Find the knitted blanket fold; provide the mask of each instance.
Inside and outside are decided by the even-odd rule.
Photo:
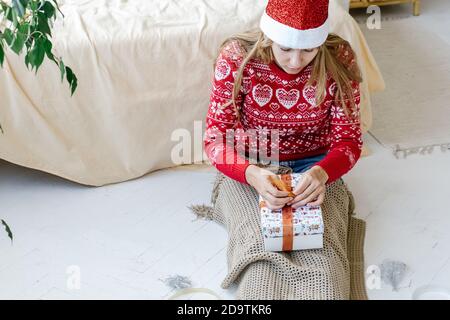
[[[198,215],[211,219],[224,226],[228,232],[229,238],[227,253],[228,273],[220,286],[227,288],[234,283],[238,284],[236,299],[324,299],[367,300],[364,273],[363,249],[365,233],[365,222],[353,217],[355,205],[353,196],[342,178],[328,185],[322,207],[325,228],[323,249],[304,250],[288,252],[266,252],[264,249],[258,203],[258,194],[254,188],[231,179],[218,172],[214,184],[211,197],[212,208],[204,205],[191,206],[191,210]],[[260,165],[266,169],[278,174],[291,172],[291,168]]]

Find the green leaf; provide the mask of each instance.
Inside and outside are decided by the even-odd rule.
[[[73,75],[74,75],[70,67],[65,67],[66,71],[66,77],[68,82],[69,82],[70,84],[73,79]]]
[[[12,10],[11,7],[4,5],[2,5],[2,8],[4,12],[4,17],[5,15],[6,19],[12,22],[13,22]]]
[[[59,68],[60,66],[61,79],[61,83],[64,79],[65,73],[66,73],[65,66],[62,59],[61,61],[60,59]]]
[[[72,96],[77,87],[77,79],[75,75],[71,69],[72,68],[66,67],[66,78],[69,83],[71,90],[71,94]]]
[[[55,6],[62,16],[63,18],[65,17],[62,11],[61,11],[57,1],[55,0],[51,0],[51,2],[53,2]]]
[[[48,34],[51,38],[51,32],[46,15],[43,13],[39,12],[38,15],[38,30],[45,34]]]
[[[27,41],[25,43],[27,50],[28,52],[31,47],[32,47],[33,39],[32,37],[28,37]]]
[[[4,57],[4,52],[3,47],[1,41],[0,44],[0,67],[3,67]]]
[[[1,220],[1,222],[5,229],[7,233],[9,238],[10,238],[11,242],[13,242],[13,235],[10,228],[7,223],[3,220]]]
[[[20,51],[21,53],[23,47],[26,40],[26,35],[21,33],[22,32],[18,32],[17,31],[16,36],[12,45],[11,48],[16,54],[20,54]]]
[[[25,55],[25,63],[28,70],[29,68],[29,66],[31,62],[30,61],[30,52],[26,52],[28,53]]]
[[[70,86],[71,90],[71,95],[72,97],[77,88],[77,82],[78,84],[76,76],[74,74],[74,81],[72,82]]]
[[[30,9],[33,11],[36,11],[38,8],[37,2],[35,1],[31,1],[30,5]]]
[[[48,1],[46,1],[43,6],[42,9],[45,13],[45,14],[48,19],[52,18],[56,14],[56,10],[54,6]]]
[[[20,32],[23,34],[28,35],[30,27],[28,22],[27,24],[26,22],[19,25],[18,30]]]
[[[45,52],[48,58],[53,61],[57,64],[58,64],[54,57],[53,53],[52,52],[52,45],[51,40],[50,42],[47,38],[45,39],[44,40],[44,44],[43,42]]]
[[[10,7],[3,3],[0,3],[1,11],[3,11],[2,14],[3,17],[10,21],[12,21],[9,18],[10,13],[11,9]]]
[[[11,30],[7,28],[7,29],[4,30],[4,38],[8,46],[12,46],[11,45],[14,39],[14,36],[12,30]]]
[[[36,68],[36,74],[38,70],[44,59],[45,55],[45,48],[43,42],[43,40],[39,37],[40,38],[35,39],[34,47],[33,48],[30,52],[30,56],[29,60],[32,66]]]

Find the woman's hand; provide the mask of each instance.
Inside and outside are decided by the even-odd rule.
[[[269,176],[276,176],[275,174],[268,170],[259,167],[255,165],[249,165],[246,170],[245,175],[248,183],[255,188],[258,193],[263,197],[266,202],[268,208],[272,210],[279,209],[283,208],[289,201],[293,200],[293,198],[288,196],[289,192],[278,190],[269,180]]]
[[[315,206],[322,204],[324,200],[326,188],[326,183],[328,180],[328,176],[326,172],[319,166],[314,166],[303,173],[300,182],[292,192],[297,195],[293,200],[287,203],[288,205],[292,205],[293,208],[297,208],[304,205]]]

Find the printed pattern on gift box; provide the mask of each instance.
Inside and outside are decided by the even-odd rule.
[[[293,236],[324,234],[324,225],[322,215],[322,211],[320,206],[308,206],[304,205],[292,210],[293,216],[292,214]],[[282,209],[271,210],[267,206],[262,196],[259,194],[259,204],[261,216],[261,223],[263,238],[274,238],[283,237],[283,214]],[[291,176],[291,181],[292,189],[294,189],[300,182],[302,174],[294,173]]]
[[[319,234],[324,232],[322,213],[320,206],[302,206],[296,209],[293,209],[293,218],[294,236],[303,235]],[[282,213],[282,209],[272,210],[264,206],[261,209],[262,228],[263,236],[266,238],[283,237]],[[264,199],[260,196],[259,202],[263,204]]]

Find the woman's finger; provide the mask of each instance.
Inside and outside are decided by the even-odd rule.
[[[318,206],[322,204],[324,200],[325,194],[326,193],[321,193],[318,197],[316,201],[312,202],[309,203],[309,206]]]
[[[312,182],[312,178],[307,174],[303,174],[301,177],[300,181],[294,189],[293,192],[298,195],[304,193],[304,192],[309,186]]]
[[[284,206],[291,198],[278,198],[266,191],[264,195],[262,196],[273,206]]]
[[[299,194],[295,197],[293,201],[290,202],[293,204],[302,201],[312,194],[320,185],[319,183],[314,183],[314,182],[310,184],[303,193]]]
[[[285,206],[274,206],[269,203],[267,203],[267,207],[271,210],[278,210],[283,208]]]
[[[289,194],[288,192],[277,189],[270,181],[268,175],[265,181],[265,187],[268,192],[275,197],[282,198],[286,198]]]
[[[295,203],[291,206],[294,208],[298,208],[300,206],[302,206],[314,200],[315,199],[323,192],[322,187],[319,187],[306,198],[305,199]]]

